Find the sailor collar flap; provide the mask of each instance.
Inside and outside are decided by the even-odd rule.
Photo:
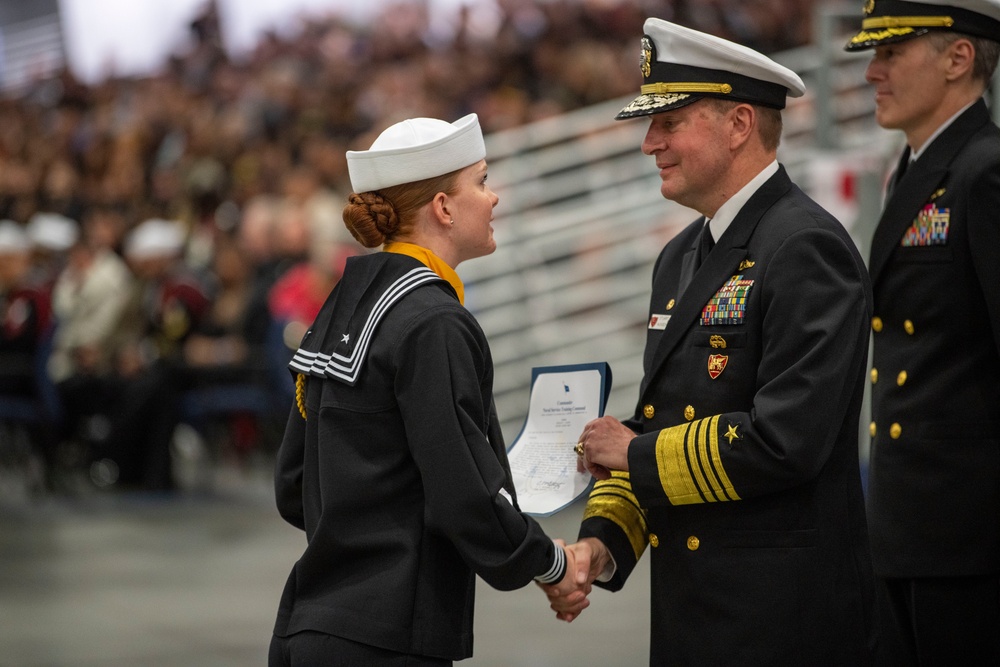
[[[311,328],[307,332],[289,364],[290,371],[320,378],[337,380],[352,386],[357,382],[377,329],[387,313],[409,293],[421,286],[435,282],[447,283],[442,278],[422,264],[408,257],[381,253],[377,255],[349,259],[344,278],[324,305]]]

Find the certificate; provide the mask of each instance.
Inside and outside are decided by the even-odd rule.
[[[569,505],[592,486],[593,478],[588,472],[577,473],[577,457],[574,448],[585,425],[603,414],[611,386],[611,370],[606,362],[587,364],[533,368],[527,417],[520,433],[508,450],[508,456],[519,506],[527,514],[545,516],[553,514]]]

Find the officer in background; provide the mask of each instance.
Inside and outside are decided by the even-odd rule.
[[[650,117],[642,151],[656,159],[663,196],[703,214],[665,246],[655,265],[642,381],[635,415],[625,425],[608,416],[587,424],[576,450],[598,479],[587,505],[576,551],[578,565],[589,562],[587,577],[614,591],[622,587],[648,544],[651,548],[652,608],[650,654],[651,665],[867,665],[872,660],[874,594],[858,456],[858,423],[864,390],[871,298],[865,264],[843,226],[796,187],[776,160],[785,97],[803,95],[804,87],[797,74],[745,47],[657,19],[648,19],[642,43],[642,92],[617,118]],[[546,590],[559,617],[569,621],[587,605],[585,584],[574,592],[557,585]]]
[[[1000,664],[1000,272],[1000,130],[992,123],[983,96],[1000,54],[1000,0],[956,0],[949,4],[879,0],[867,4],[861,31],[846,45],[848,50],[875,49],[865,77],[875,87],[876,119],[883,128],[902,130],[908,142],[889,187],[884,209],[873,237],[869,267],[874,292],[871,449],[869,515],[874,564],[888,624],[900,632],[901,645],[886,641],[889,664]]]

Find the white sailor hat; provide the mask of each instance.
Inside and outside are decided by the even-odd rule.
[[[19,254],[29,252],[33,244],[24,229],[21,225],[11,220],[0,220],[0,253],[5,254]]]
[[[79,237],[80,231],[79,225],[74,220],[56,213],[39,212],[33,215],[29,220],[25,230],[34,246],[57,252],[65,251],[75,243]]]
[[[367,151],[347,151],[346,156],[353,191],[357,193],[374,191],[400,184],[410,183],[446,174],[476,163],[485,158],[485,145],[477,115],[473,112],[451,123],[431,118],[414,118],[399,122],[384,130]]]
[[[184,233],[179,222],[153,218],[145,221],[136,226],[126,238],[123,249],[124,255],[130,259],[143,259],[163,257],[168,257],[179,253],[184,244]]]
[[[862,50],[909,39],[935,31],[951,31],[984,38],[1000,42],[1000,0],[951,0],[945,3],[931,2],[924,0],[866,0],[861,31],[852,37],[844,49],[849,51]]]
[[[654,114],[684,106],[704,97],[713,97],[754,104],[780,109],[785,107],[786,96],[799,97],[805,93],[804,84],[797,74],[750,48],[704,33],[655,18],[650,18],[645,21],[640,66],[643,77],[642,93],[618,113],[616,120]]]

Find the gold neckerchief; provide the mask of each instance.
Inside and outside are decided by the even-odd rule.
[[[383,251],[406,255],[418,260],[451,285],[455,291],[461,304],[464,305],[464,286],[457,273],[450,266],[428,249],[422,246],[403,242],[391,242],[384,246]]]

